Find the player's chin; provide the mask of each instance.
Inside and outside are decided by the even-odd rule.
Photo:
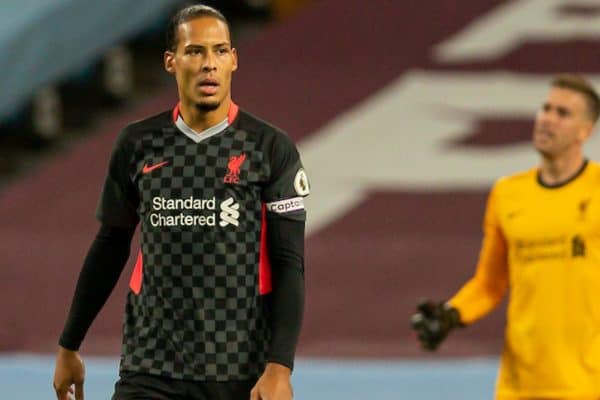
[[[534,137],[533,142],[534,147],[538,152],[543,153],[547,152],[551,150],[552,144],[547,138],[541,137],[536,137],[538,136]]]
[[[555,152],[550,148],[547,146],[537,145],[537,144],[534,146],[536,150],[542,157],[547,158],[553,158]]]
[[[212,100],[202,99],[204,100],[196,101],[195,104],[196,108],[201,111],[206,112],[217,110],[220,105],[220,102],[216,100]]]

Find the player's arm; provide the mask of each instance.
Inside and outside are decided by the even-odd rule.
[[[497,215],[497,188],[493,189],[489,196],[483,224],[484,236],[478,263],[475,274],[449,301],[436,303],[426,300],[421,302],[417,308],[417,313],[412,316],[411,323],[417,333],[423,348],[434,351],[452,329],[472,323],[484,316],[499,304],[507,290],[508,284],[507,253],[506,241],[501,229]]]
[[[290,376],[293,366],[295,353],[302,322],[304,303],[304,238],[306,214],[304,207],[304,197],[309,194],[308,182],[295,146],[286,135],[275,135],[270,154],[271,180],[265,187],[262,194],[263,200],[266,204],[266,225],[268,254],[271,266],[272,290],[266,299],[269,309],[269,322],[271,333],[266,369],[251,392],[251,400],[261,400],[267,398],[292,399]]]
[[[130,163],[132,151],[132,145],[128,138],[127,127],[118,137],[111,155],[107,174],[102,191],[101,198],[96,211],[96,216],[102,224],[87,254],[79,277],[68,318],[59,342],[62,347],[69,350],[78,350],[84,336],[92,322],[112,291],[120,275],[129,256],[131,240],[139,219],[137,212],[138,197],[137,190],[131,178]]]
[[[284,218],[276,214],[268,213],[267,220],[267,231],[269,254],[272,270],[272,279],[273,289],[268,299],[270,311],[271,339],[266,361],[282,364],[291,370],[293,366],[294,356],[302,322],[304,299],[304,240],[305,222],[291,219]]]
[[[121,228],[102,225],[99,230],[89,250],[80,273],[65,326],[59,340],[59,350],[57,356],[54,380],[54,387],[59,399],[66,399],[71,385],[75,384],[76,399],[82,397],[84,373],[83,364],[78,354],[79,348],[90,326],[114,288],[129,256],[130,244],[135,228]]]
[[[272,291],[267,297],[269,308],[269,322],[271,330],[271,339],[268,352],[266,369],[251,394],[251,400],[259,400],[275,394],[278,398],[287,399],[292,397],[292,389],[290,383],[290,377],[294,362],[294,357],[302,322],[304,303],[304,237],[305,225],[304,221],[283,218],[277,214],[267,213],[267,238],[272,277]]]
[[[461,323],[468,324],[474,322],[492,311],[501,301],[508,287],[508,276],[507,247],[506,240],[500,226],[497,214],[497,191],[493,190],[489,197],[484,220],[484,237],[477,267],[474,276],[447,302],[459,311]]]
[[[59,340],[59,348],[56,359],[54,386],[58,399],[67,400],[69,392],[73,391],[71,385],[75,385],[75,399],[83,399],[83,383],[85,372],[78,350],[89,327],[106,301],[115,286],[128,258],[131,241],[138,219],[136,210],[138,201],[136,189],[130,177],[129,161],[132,147],[127,140],[127,129],[118,138],[110,160],[108,174],[103,188],[101,200],[97,210],[97,216],[102,224],[92,244],[84,261],[76,287],[68,317]]]
[[[59,345],[68,350],[77,351],[81,344],[88,329],[114,288],[129,256],[131,240],[136,227],[124,228],[101,225],[84,261],[78,280],[65,326],[59,340]]]

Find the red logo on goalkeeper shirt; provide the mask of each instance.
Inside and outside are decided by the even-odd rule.
[[[243,153],[237,156],[230,156],[227,167],[228,171],[224,178],[224,183],[239,183],[239,178],[240,170],[242,165],[246,159],[246,155],[247,154]]]

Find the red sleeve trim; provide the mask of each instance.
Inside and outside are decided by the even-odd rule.
[[[264,295],[270,293],[272,290],[271,267],[268,252],[267,238],[266,207],[263,203],[262,209],[260,245],[259,264],[259,294]]]
[[[137,295],[141,292],[142,283],[143,277],[143,257],[141,248],[138,253],[137,259],[131,276],[129,285],[131,290]]]

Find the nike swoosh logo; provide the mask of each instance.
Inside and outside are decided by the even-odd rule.
[[[163,166],[168,164],[168,161],[164,161],[162,162],[154,165],[150,165],[146,164],[143,166],[142,173],[145,174],[149,173],[150,172]]]

